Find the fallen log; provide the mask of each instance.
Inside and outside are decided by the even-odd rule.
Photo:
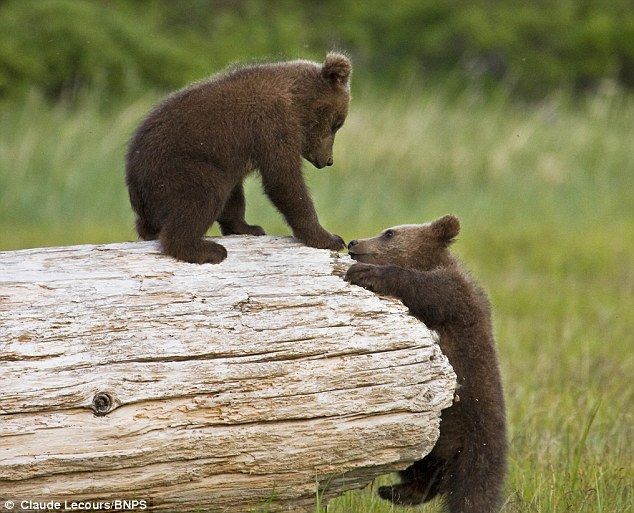
[[[93,501],[144,500],[152,511],[305,511],[314,511],[318,494],[323,502],[349,489],[363,487],[380,475],[406,467],[429,452],[438,437],[440,411],[451,404],[456,376],[435,342],[435,335],[409,315],[403,305],[344,282],[341,277],[351,262],[348,256],[306,247],[287,237],[224,237],[229,257],[220,265],[185,264],[160,254],[154,242],[47,248],[0,253],[0,499],[13,501],[18,512],[22,500]]]

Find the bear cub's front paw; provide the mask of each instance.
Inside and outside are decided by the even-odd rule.
[[[385,279],[385,267],[373,264],[355,263],[348,270],[344,279],[352,284],[357,285],[379,294],[387,294]]]
[[[322,249],[329,249],[335,251],[339,251],[345,248],[345,243],[343,239],[339,236],[325,231],[321,236],[317,237],[311,237],[304,240],[305,244],[311,247]]]

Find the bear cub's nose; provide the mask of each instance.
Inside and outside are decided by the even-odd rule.
[[[332,166],[334,162],[332,157],[330,158],[329,158],[327,162],[327,166]]]
[[[348,250],[352,249],[358,242],[357,240],[351,240],[348,245]]]

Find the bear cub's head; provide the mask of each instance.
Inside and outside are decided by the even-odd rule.
[[[460,229],[459,219],[452,215],[447,215],[429,223],[404,225],[386,229],[376,237],[351,241],[348,246],[350,256],[358,262],[381,265],[386,265],[390,264],[421,271],[429,271],[439,267],[453,265],[454,261],[448,248],[458,234]]]
[[[348,114],[348,106],[350,98],[349,83],[352,67],[350,60],[340,53],[330,52],[321,66],[317,65],[318,69],[317,86],[308,99],[309,107],[303,122],[304,128],[304,142],[302,150],[302,157],[319,169],[333,164],[333,146],[336,133],[342,126]]]

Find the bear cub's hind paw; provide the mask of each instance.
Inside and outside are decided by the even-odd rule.
[[[221,245],[209,240],[202,240],[191,245],[186,246],[169,244],[169,241],[161,240],[165,253],[179,260],[190,263],[201,264],[217,264],[222,262],[227,256],[227,250]]]
[[[220,263],[225,260],[227,256],[227,252],[224,246],[214,243],[210,241],[205,241],[203,249],[200,254],[200,257],[198,263],[207,263],[216,264]]]
[[[245,224],[230,226],[232,227],[221,226],[221,232],[223,236],[232,235],[243,235],[262,236],[266,234],[264,230],[261,226],[257,225],[251,225],[244,223]]]
[[[401,506],[414,506],[426,502],[425,496],[410,483],[403,483],[395,485],[379,487],[378,494],[381,498]]]

